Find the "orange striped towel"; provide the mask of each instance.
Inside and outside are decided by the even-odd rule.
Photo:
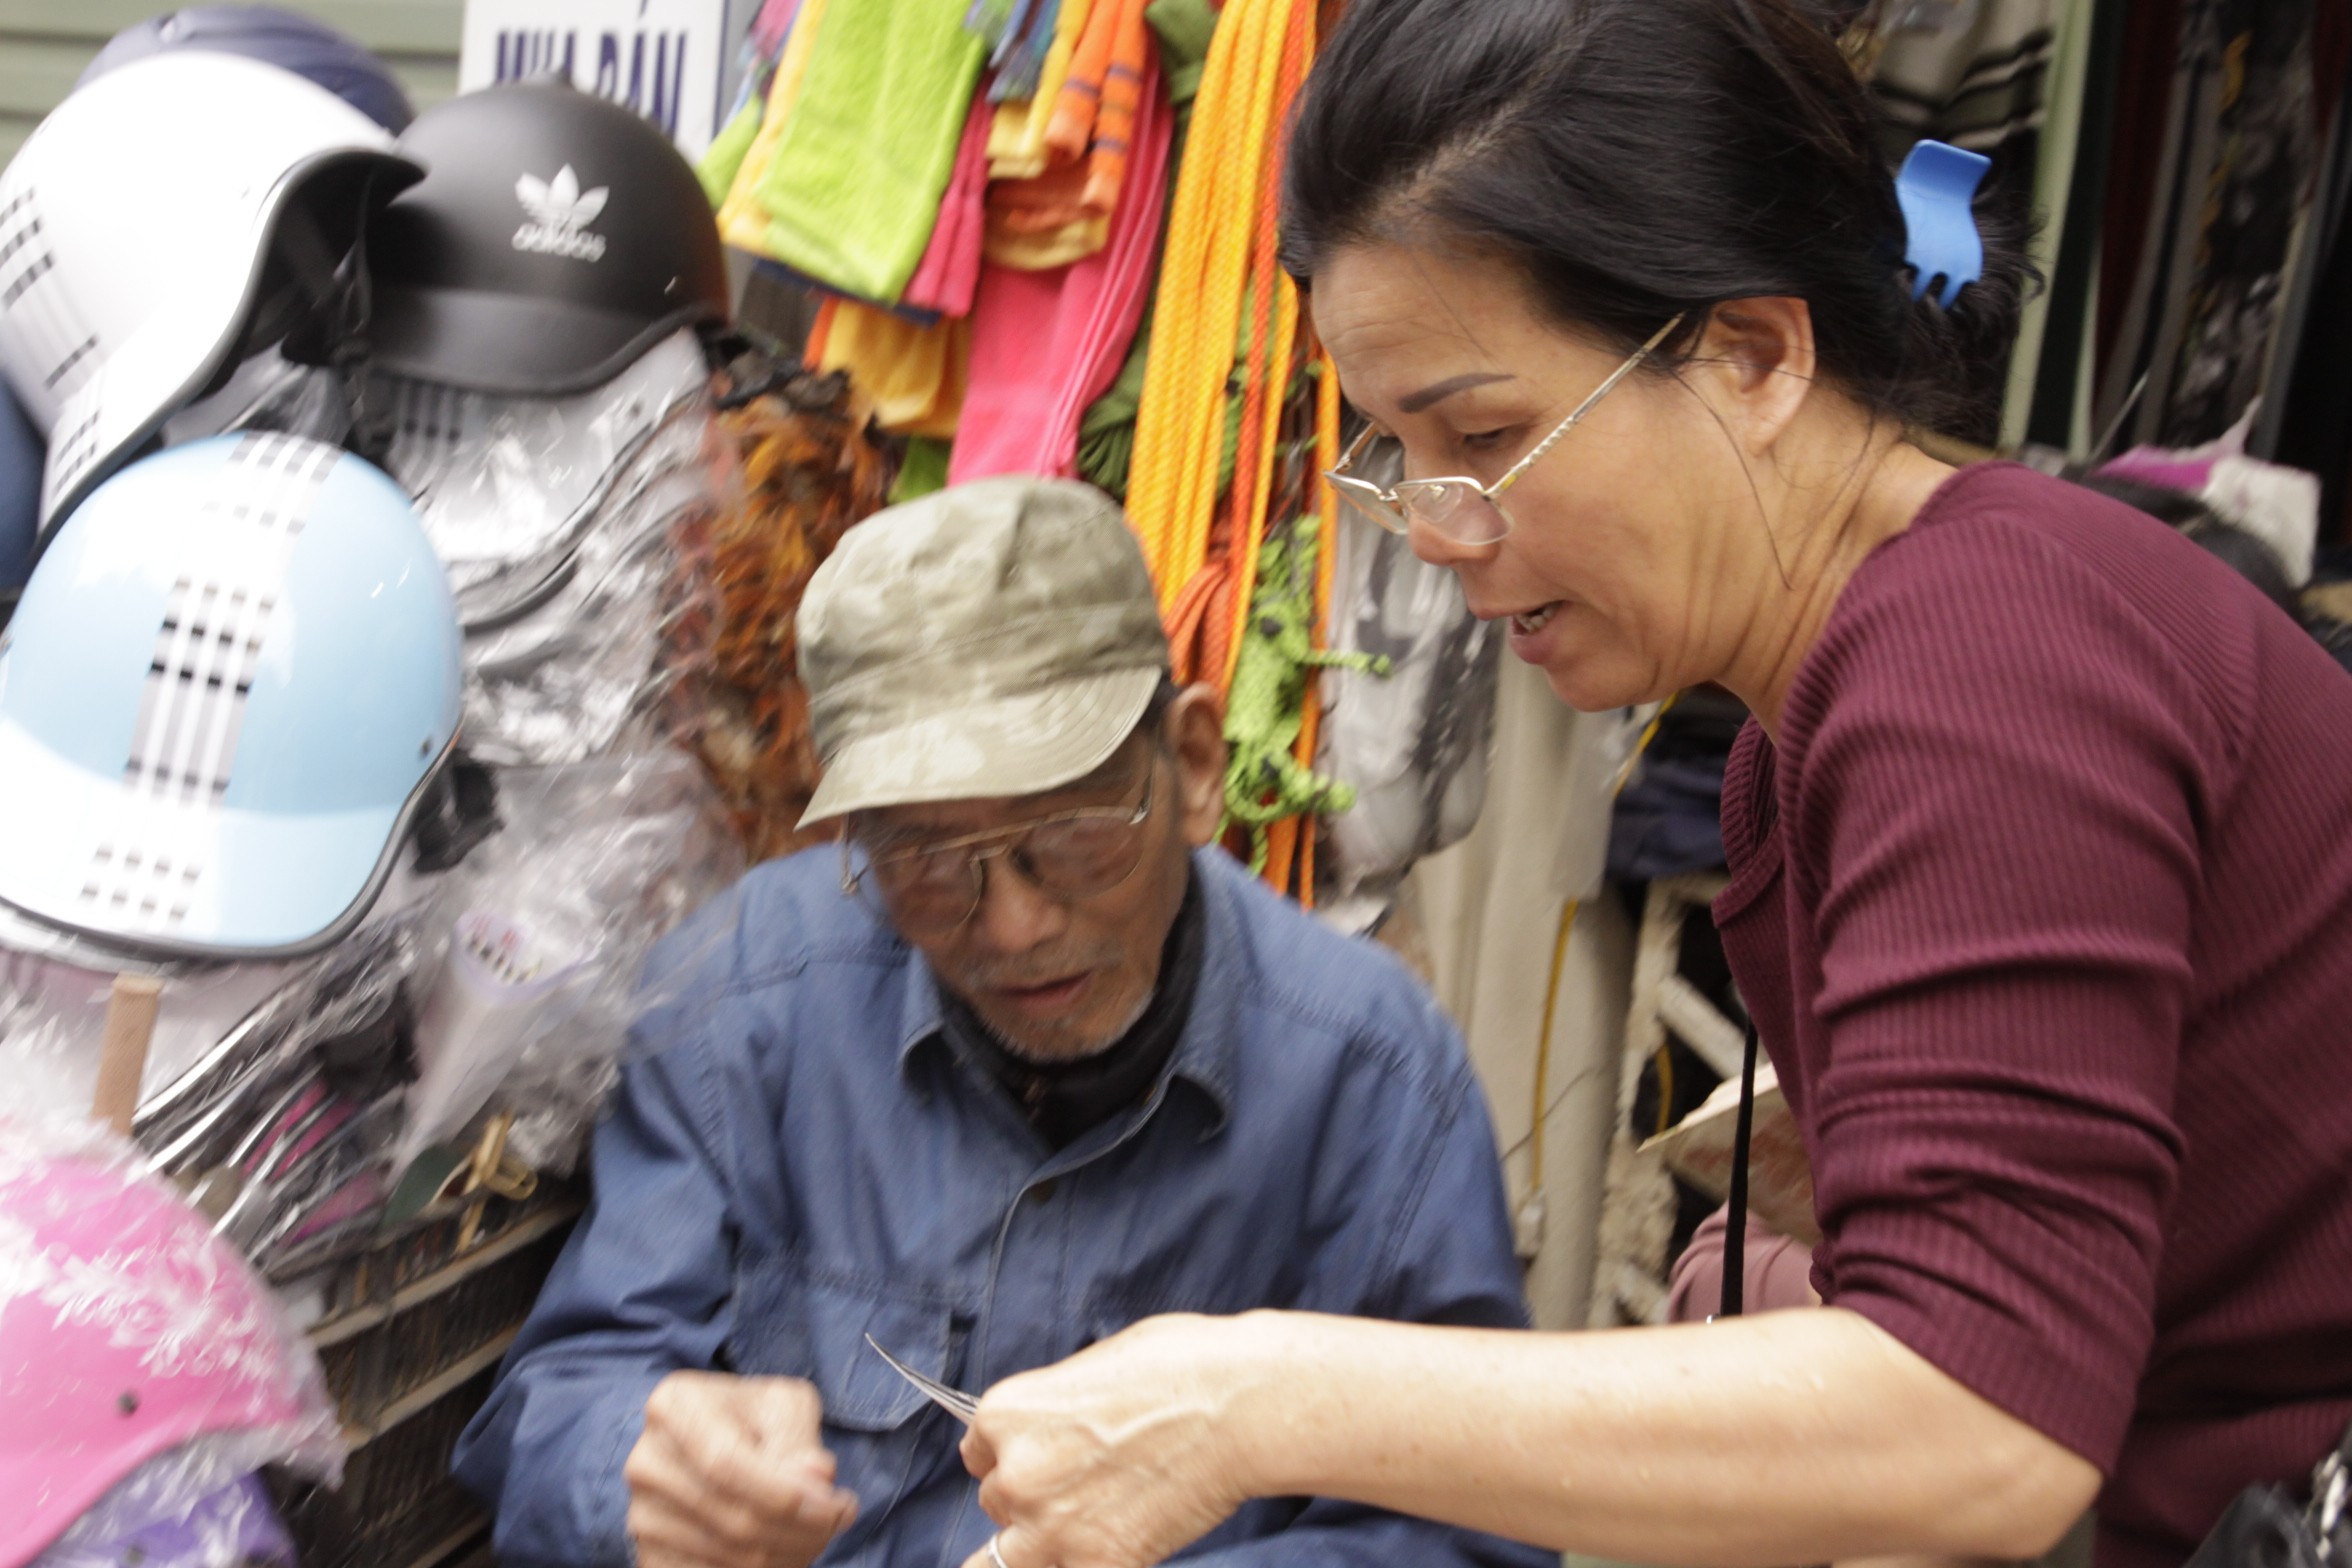
[[[1095,213],[1113,211],[1125,182],[1137,114],[1148,75],[1153,68],[1150,29],[1145,17],[1146,0],[1119,0],[1119,27],[1104,75],[1099,107],[1089,145],[1087,182],[1083,205]]]
[[[1054,105],[1045,140],[1050,165],[1083,163],[1095,126],[1104,85],[1125,8],[1125,0],[1091,0],[1091,8],[1068,74]]]

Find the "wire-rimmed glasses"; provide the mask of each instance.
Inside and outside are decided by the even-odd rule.
[[[1685,319],[1678,313],[1609,375],[1542,440],[1491,486],[1464,476],[1401,480],[1389,489],[1345,473],[1375,437],[1375,427],[1368,425],[1325,476],[1339,496],[1372,523],[1394,534],[1405,535],[1416,517],[1450,542],[1481,547],[1501,540],[1514,523],[1500,499],[1539,458],[1561,441],[1618,383],[1642,363]]]
[[[1142,861],[1146,824],[1154,806],[1156,764],[1147,765],[1140,798],[1135,805],[1081,808],[1006,827],[876,852],[852,836],[843,839],[843,893],[863,898],[907,934],[943,935],[962,926],[978,909],[985,892],[988,860],[1003,857],[1040,893],[1065,903],[1107,894],[1132,876]]]

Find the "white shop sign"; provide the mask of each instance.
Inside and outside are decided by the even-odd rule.
[[[527,77],[563,74],[579,87],[632,108],[662,128],[689,159],[698,158],[711,142],[728,107],[742,28],[730,17],[748,19],[748,0],[569,0],[466,0],[459,71],[460,91]]]

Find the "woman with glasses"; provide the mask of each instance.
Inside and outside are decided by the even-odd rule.
[[[1335,1494],[1590,1554],[1663,1563],[1771,1565],[1899,1554],[2017,1559],[2045,1552],[2095,1503],[2100,1568],[2180,1564],[2240,1488],[2306,1476],[2352,1412],[2352,685],[2286,617],[2194,546],[2122,506],[2008,464],[1951,469],[1912,438],[1978,420],[1963,371],[2012,332],[2024,269],[2015,239],[1984,223],[1984,271],[1948,307],[1916,296],[1892,174],[1852,69],[1800,0],[1356,0],[1312,74],[1289,140],[1284,251],[1366,429],[1330,479],[1357,512],[1458,573],[1469,599],[1572,707],[1602,711],[1715,681],[1751,707],[1723,800],[1733,883],[1715,909],[1728,957],[1815,1164],[1822,1309],[1685,1326],[1523,1338],[1271,1314],[1159,1319],[986,1394],[964,1451],[998,1522],[997,1568],[1136,1568],[1165,1559],[1250,1497]]]

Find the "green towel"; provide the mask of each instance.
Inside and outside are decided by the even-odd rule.
[[[1152,326],[1151,312],[1148,305],[1120,374],[1111,387],[1084,411],[1080,425],[1076,465],[1081,476],[1122,501],[1125,497],[1131,468],[1135,426],[1145,379]]]
[[[946,488],[951,446],[948,442],[922,437],[909,438],[899,472],[888,496],[889,504],[897,505],[912,501]]]
[[[884,303],[897,302],[928,245],[956,157],[985,45],[961,25],[967,0],[827,0],[800,90],[757,192],[769,220],[763,248],[770,257],[838,289]]]
[[[754,94],[719,133],[696,166],[697,176],[714,212],[722,207],[761,124],[764,110],[764,95]]]
[[[1219,12],[1211,0],[1153,0],[1145,9],[1146,20],[1158,38],[1162,71],[1168,83],[1173,104],[1187,107],[1197,94]]]
[[[1119,376],[1110,389],[1086,409],[1081,421],[1076,463],[1080,476],[1123,501],[1131,472],[1137,418],[1146,375],[1151,333],[1151,316],[1147,311]],[[1243,370],[1238,364],[1228,381],[1216,492],[1222,496],[1231,483],[1237,460],[1244,401]]]

